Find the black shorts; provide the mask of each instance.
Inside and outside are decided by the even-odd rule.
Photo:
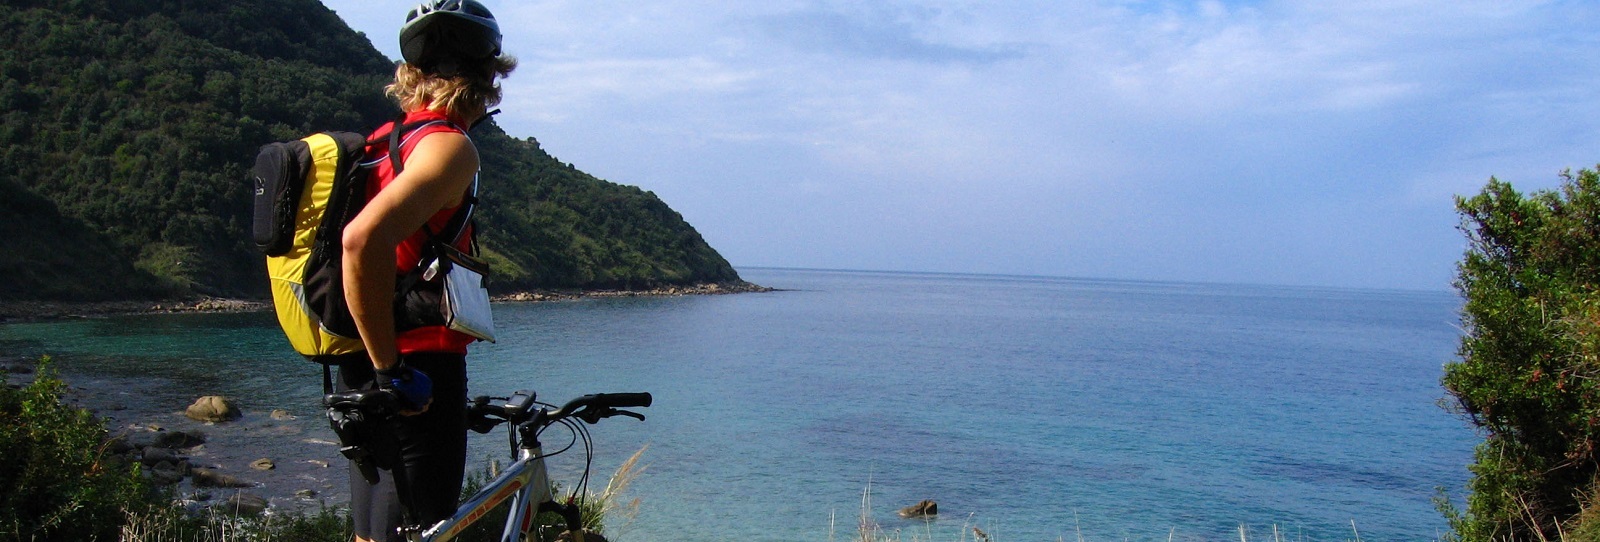
[[[457,507],[463,481],[466,455],[466,385],[465,356],[457,354],[431,353],[415,353],[401,356],[405,364],[428,375],[433,384],[433,401],[426,412],[413,416],[400,416],[395,431],[399,444],[402,480],[397,486],[392,470],[378,469],[378,483],[369,483],[354,463],[350,464],[351,501],[350,505],[355,535],[378,542],[403,541],[396,534],[396,528],[402,525],[402,503],[409,501],[415,523],[426,526],[452,516]],[[369,361],[363,361],[340,364],[339,379],[342,389],[363,389],[371,386],[375,375]]]

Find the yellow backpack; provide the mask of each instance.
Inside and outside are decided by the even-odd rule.
[[[330,363],[365,350],[344,299],[342,279],[342,231],[361,210],[368,199],[366,188],[369,168],[361,164],[369,143],[364,135],[350,132],[323,132],[292,141],[271,143],[261,148],[252,172],[255,185],[253,235],[257,248],[267,256],[266,265],[278,320],[294,350],[318,362]]]
[[[321,132],[298,140],[270,143],[261,147],[252,171],[254,190],[253,240],[265,258],[275,309],[281,328],[296,351],[314,361],[329,365],[354,356],[365,357],[365,349],[344,297],[342,274],[342,239],[344,227],[360,212],[371,196],[367,193],[368,177],[377,159],[367,162],[368,150],[387,143],[387,157],[396,173],[403,169],[400,150],[406,133],[445,121],[428,119],[403,125],[403,117],[393,121],[391,130],[370,140],[361,134],[350,132]],[[459,237],[477,202],[474,194],[451,219],[449,229]],[[412,293],[418,284],[423,265],[397,284],[397,308],[403,294]]]

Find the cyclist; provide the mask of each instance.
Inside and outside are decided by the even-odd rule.
[[[364,389],[375,385],[394,389],[409,409],[391,426],[399,449],[398,464],[380,465],[376,481],[370,481],[351,464],[351,510],[357,541],[395,541],[404,503],[418,516],[409,520],[427,525],[452,515],[462,486],[466,451],[466,352],[472,337],[445,327],[439,315],[437,286],[420,285],[396,309],[395,286],[418,265],[427,244],[443,233],[474,184],[480,157],[465,131],[501,99],[497,81],[515,69],[515,59],[501,53],[499,27],[490,11],[476,0],[431,0],[411,10],[399,33],[403,59],[386,91],[406,113],[402,124],[437,121],[403,133],[398,172],[385,144],[369,178],[371,199],[343,232],[343,265],[345,296],[370,359],[340,363],[339,380],[346,389]],[[464,224],[457,248],[470,250],[472,234]],[[394,123],[379,128],[371,139],[386,138]]]

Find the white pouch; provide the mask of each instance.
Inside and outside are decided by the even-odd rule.
[[[437,261],[444,271],[441,308],[447,327],[485,341],[495,342],[495,333],[488,293],[484,283],[484,271],[488,267],[480,261],[454,250],[442,250],[441,257]]]

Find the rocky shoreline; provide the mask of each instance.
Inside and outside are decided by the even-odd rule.
[[[0,324],[18,322],[135,314],[203,312],[255,312],[272,310],[271,300],[236,299],[200,296],[162,300],[62,301],[7,300],[0,302]],[[565,301],[592,298],[635,297],[670,297],[694,295],[713,295],[775,291],[775,289],[740,281],[731,283],[708,283],[633,290],[570,290],[558,289],[532,290],[492,296],[493,302],[524,302]]]
[[[104,451],[107,460],[141,464],[141,472],[155,485],[170,488],[177,500],[192,511],[215,510],[238,515],[255,515],[285,511],[311,512],[326,506],[340,506],[348,500],[347,470],[321,412],[293,412],[312,410],[306,406],[260,410],[234,408],[230,414],[209,418],[195,408],[215,401],[198,395],[188,404],[173,404],[152,398],[163,384],[157,379],[57,373],[66,384],[62,401],[90,412],[104,423],[109,436]],[[13,358],[0,361],[8,386],[26,386],[38,376],[37,359]]]

